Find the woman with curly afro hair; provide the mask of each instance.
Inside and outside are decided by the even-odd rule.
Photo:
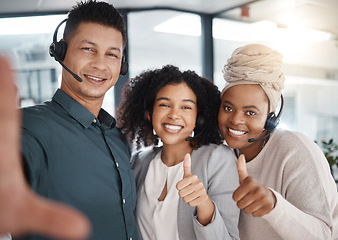
[[[221,139],[219,134],[217,117],[220,104],[220,93],[215,85],[208,80],[199,76],[194,71],[187,71],[181,72],[176,66],[168,65],[160,69],[154,70],[149,70],[130,80],[125,86],[122,93],[123,99],[117,111],[117,118],[118,126],[135,145],[137,149],[143,148],[132,155],[132,165],[136,181],[137,197],[136,215],[141,239],[147,240],[158,239],[164,240],[193,239],[238,239],[238,225],[239,211],[232,198],[232,193],[238,186],[238,178],[235,154],[226,146],[220,144]]]

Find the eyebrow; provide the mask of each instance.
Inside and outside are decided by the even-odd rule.
[[[161,97],[155,100],[158,101],[163,100],[170,101],[170,99],[165,97]],[[181,101],[186,102],[190,102],[194,104],[196,104],[195,101],[194,101],[190,99],[184,99]]]
[[[254,105],[250,105],[242,107],[245,109],[249,108],[253,108],[259,111],[261,111]],[[226,100],[222,103],[230,104],[229,105],[233,106],[235,105],[231,102]]]
[[[228,105],[234,106],[234,104],[229,101],[226,100],[222,103],[230,104]]]
[[[84,43],[91,44],[89,45],[97,46],[97,44],[88,40],[83,40],[80,42]],[[121,52],[120,49],[121,48],[115,47],[111,47],[110,50],[115,50],[119,52]]]

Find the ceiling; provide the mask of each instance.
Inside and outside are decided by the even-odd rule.
[[[338,34],[338,0],[206,0],[112,0],[105,0],[111,3],[117,8],[122,9],[142,9],[165,8],[176,9],[219,16],[231,19],[248,22],[254,22],[264,20],[268,20],[273,21],[281,27],[287,27],[288,24],[296,24],[310,28],[331,33],[333,38],[337,38]],[[0,17],[21,15],[26,13],[33,14],[67,12],[78,0],[24,0],[0,0],[1,5],[0,12]]]
[[[299,26],[328,33],[330,40],[319,42],[304,49],[300,49],[301,58],[297,59],[292,54],[290,63],[285,56],[285,62],[294,65],[295,70],[291,68],[292,73],[297,70],[306,75],[315,75],[307,67],[320,69],[321,75],[328,76],[332,79],[338,79],[338,0],[104,0],[111,3],[118,9],[127,10],[175,9],[190,12],[206,14],[215,17],[220,17],[241,22],[250,23],[259,23],[267,20],[277,25],[279,29],[290,28],[293,26]],[[66,14],[79,0],[0,0],[0,18],[19,16],[52,14],[61,13]],[[40,34],[38,40],[35,35],[21,35],[18,38],[16,35],[2,36],[0,40],[0,52],[10,49],[16,53],[24,54],[26,50],[37,51],[43,51],[48,58],[45,50],[50,45],[52,28],[50,34]],[[140,39],[140,44],[145,41],[150,42],[154,47],[158,44],[157,40],[150,34],[154,34],[153,28],[170,17],[162,12],[155,14],[155,12],[147,12],[147,18],[138,19],[132,33],[134,38]],[[263,32],[257,33],[257,31],[250,32],[236,28],[234,32],[230,33],[229,28],[225,32],[232,36],[236,33],[246,33],[244,38],[248,40],[250,35],[266,35],[273,36],[274,34],[267,30]],[[178,47],[183,51],[190,48],[184,44],[190,44],[183,42]],[[232,42],[228,40],[227,45],[229,49],[228,56],[233,49]],[[303,41],[304,38],[295,37],[290,41]],[[291,47],[287,46],[287,50],[292,51]],[[52,60],[48,61],[44,63],[51,64]],[[42,29],[41,23],[36,24]],[[141,50],[145,47],[138,47],[137,49]],[[0,27],[0,37],[2,29],[4,28]],[[154,55],[156,55],[156,49],[154,49]],[[63,18],[55,22],[60,22],[64,17]],[[225,54],[216,52],[215,54]],[[140,52],[139,56],[144,56]],[[311,36],[306,39],[312,39]],[[188,57],[190,54],[184,54]],[[140,36],[144,36],[143,40]],[[169,38],[165,40],[171,41]],[[189,62],[189,58],[185,61]],[[305,66],[301,68],[298,66]]]

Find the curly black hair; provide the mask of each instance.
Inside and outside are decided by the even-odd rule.
[[[197,116],[196,126],[194,130],[196,138],[189,143],[195,150],[202,145],[207,145],[211,143],[220,144],[221,138],[218,129],[218,112],[220,104],[220,93],[218,89],[212,82],[205,78],[199,76],[193,71],[186,71],[182,72],[176,67],[171,65],[167,65],[159,69],[146,71],[131,79],[124,85],[122,93],[122,101],[116,111],[117,125],[127,137],[132,142],[136,143],[137,150],[143,146],[157,145],[158,141],[157,137],[153,135],[153,128],[151,123],[148,119],[148,110],[151,115],[156,95],[160,89],[169,84],[173,84],[186,83],[192,90],[196,96],[197,102]]]
[[[91,22],[114,28],[121,32],[123,40],[124,47],[126,46],[127,38],[126,25],[123,17],[113,5],[108,3],[94,0],[88,0],[79,2],[74,6],[68,14],[68,19],[65,28],[63,37],[67,43],[72,38],[76,31],[79,25],[83,22]]]

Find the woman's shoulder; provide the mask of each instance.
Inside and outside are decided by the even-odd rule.
[[[282,129],[278,129],[272,136],[267,143],[266,147],[268,151],[271,155],[275,153],[275,155],[282,156],[289,161],[296,162],[304,162],[305,160],[309,163],[314,162],[318,163],[322,160],[324,162],[326,161],[323,153],[319,146],[315,142],[315,141],[311,139],[306,135],[304,133]]]
[[[152,146],[148,146],[150,147],[146,147],[132,153],[131,162],[132,167],[135,168],[135,166],[143,164],[145,162],[150,162],[162,148],[161,147],[157,147],[155,148]]]
[[[198,149],[196,150],[202,153],[211,153],[228,154],[233,154],[233,150],[229,147],[227,145],[221,144],[215,144],[211,143],[211,144],[202,146]]]
[[[316,143],[306,135],[305,134],[300,132],[283,129],[277,129],[272,135],[272,136],[269,141],[273,142],[274,143],[279,145],[283,145],[285,147],[291,148],[300,147],[304,147],[308,148],[308,147],[316,145]]]
[[[236,164],[236,158],[235,154],[233,150],[227,146],[222,144],[216,145],[218,144],[208,144],[210,145],[206,145],[199,148],[192,157],[196,157],[202,159],[200,160],[210,165],[219,165]]]

